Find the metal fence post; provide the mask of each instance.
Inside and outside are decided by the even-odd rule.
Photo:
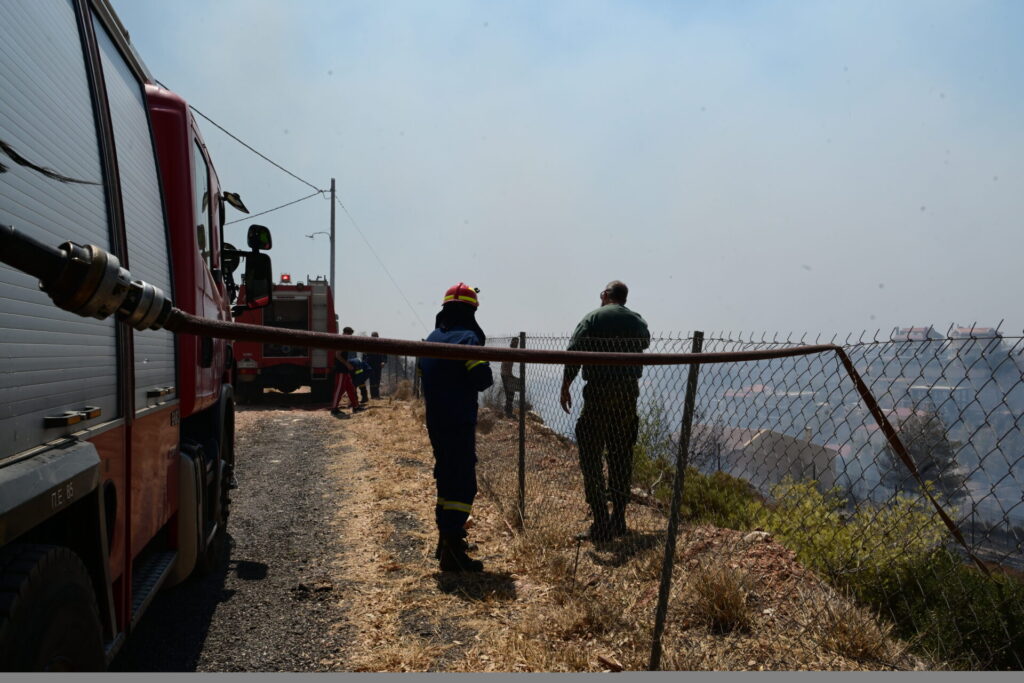
[[[526,388],[526,363],[522,361],[519,365],[519,410],[518,439],[519,443],[518,464],[518,501],[519,523],[521,527],[525,527],[525,472],[526,432],[526,402],[525,398]],[[519,349],[526,349],[526,333],[522,330],[519,334]]]
[[[414,397],[418,398],[420,397],[421,377],[420,373],[417,370],[417,365],[415,361],[414,362],[412,371],[413,377],[413,391]]]
[[[650,660],[648,670],[654,671],[660,669],[661,649],[661,641],[665,625],[674,561],[678,523],[683,494],[685,471],[687,465],[689,445],[695,408],[695,398],[699,368],[698,364],[691,364],[689,368],[684,408],[681,426],[676,472],[674,480],[665,551],[662,569],[658,603],[656,611]],[[702,349],[703,331],[694,331],[692,353],[700,353]]]

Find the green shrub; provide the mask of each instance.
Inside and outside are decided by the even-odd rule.
[[[940,549],[917,562],[900,565],[875,586],[866,586],[859,598],[891,616],[900,635],[915,641],[921,650],[958,668],[977,670],[1018,670],[1024,667],[1024,582],[1002,574],[986,577],[973,566],[965,564],[962,558],[946,549]]]
[[[684,518],[694,521],[711,523],[717,526],[739,530],[744,530],[756,527],[760,512],[763,508],[760,498],[747,482],[719,471],[706,476],[690,466],[687,471],[684,483],[684,492],[682,510]]]
[[[823,493],[817,489],[815,482],[796,482],[788,480],[772,488],[773,505],[761,507],[756,517],[758,525],[776,535],[783,544],[792,549],[803,564],[822,574],[838,585],[849,589],[859,595],[864,585],[875,583],[895,567],[914,564],[929,556],[947,536],[946,528],[925,500],[902,495],[884,507],[863,505],[848,519],[844,518],[845,501],[836,489]]]
[[[747,482],[719,471],[708,475],[703,474],[693,467],[687,467],[684,483],[684,492],[681,511],[684,518],[696,522],[705,522],[732,529],[747,529],[753,526],[760,498]],[[633,485],[651,493],[658,501],[666,506],[670,505],[679,447],[673,440],[673,429],[661,404],[651,402],[640,413],[638,436],[634,449]]]
[[[761,499],[747,482],[722,472],[715,472],[709,475],[702,474],[693,467],[688,467],[685,474],[683,499],[680,510],[682,518],[692,522],[703,522],[726,528],[741,530],[753,528],[756,524]],[[634,484],[652,493],[656,500],[668,508],[670,504],[675,473],[675,465],[664,461],[641,461],[634,465]]]
[[[779,541],[794,551],[802,563],[820,573],[834,585],[853,594],[858,601],[892,618],[898,635],[913,641],[919,650],[958,667],[973,669],[1018,669],[1024,667],[1024,583],[1002,574],[987,578],[943,546],[950,535],[929,504],[920,497],[900,496],[883,507],[863,506],[844,522],[845,501],[834,491],[820,493],[813,483],[788,481],[773,489],[774,504],[758,507],[757,524],[775,534]]]
[[[633,450],[633,485],[653,493],[661,500],[667,490],[670,495],[677,454],[677,449],[673,446],[672,431],[663,405],[659,402],[649,401],[639,413],[638,435]]]

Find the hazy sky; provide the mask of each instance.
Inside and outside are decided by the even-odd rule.
[[[338,311],[342,324],[392,337],[421,338],[431,326],[445,288],[461,279],[481,289],[480,325],[488,332],[570,332],[609,279],[622,279],[632,288],[629,305],[643,314],[654,331],[844,332],[906,325],[995,324],[1005,317],[1004,333],[1021,334],[1024,318],[1019,300],[1024,239],[1024,3],[975,1],[709,2],[402,2],[315,0],[114,0],[114,5],[154,76],[206,114],[298,175],[325,189],[335,176],[340,197],[415,309],[415,316],[346,216],[337,211]],[[304,235],[329,228],[329,202],[316,198],[258,219],[274,231],[273,268],[299,279],[329,271],[328,239]],[[258,212],[312,192],[200,121],[222,183]],[[243,244],[246,222],[228,227],[228,241]]]

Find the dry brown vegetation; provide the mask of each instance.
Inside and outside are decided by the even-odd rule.
[[[569,671],[634,670],[647,668],[664,548],[666,520],[661,512],[638,504],[630,507],[630,535],[599,547],[573,538],[588,525],[574,446],[535,419],[529,419],[525,519],[518,514],[517,423],[485,409],[478,439],[480,493],[475,503],[470,534],[487,571],[478,577],[439,573],[434,556],[432,459],[420,402],[383,399],[352,419],[339,421],[333,473],[336,489],[351,491],[334,522],[341,537],[352,540],[352,550],[338,560],[338,583],[344,585],[358,634],[347,659],[348,668],[365,671]],[[872,614],[853,605],[796,562],[794,554],[763,533],[746,534],[713,526],[684,524],[679,533],[661,668],[678,670],[741,669],[926,669]],[[338,668],[338,662],[324,661],[325,668]]]

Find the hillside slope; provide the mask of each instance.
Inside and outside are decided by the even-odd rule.
[[[484,409],[478,436],[480,493],[474,507],[471,535],[487,571],[478,577],[441,574],[434,559],[432,458],[419,402],[384,399],[342,423],[347,448],[332,449],[328,476],[351,491],[333,522],[333,530],[348,542],[345,554],[338,561],[339,581],[346,586],[353,640],[343,661],[323,661],[325,667],[372,671],[592,671],[647,668],[664,546],[664,517],[659,511],[638,504],[631,508],[631,536],[619,543],[596,547],[574,540],[574,534],[587,526],[574,448],[537,421],[528,421],[526,524],[518,525],[517,423]],[[928,665],[907,653],[905,645],[888,637],[887,628],[828,588],[766,533],[747,534],[708,526],[682,526],[662,657],[662,669],[686,670],[835,669],[839,670],[920,669]]]

